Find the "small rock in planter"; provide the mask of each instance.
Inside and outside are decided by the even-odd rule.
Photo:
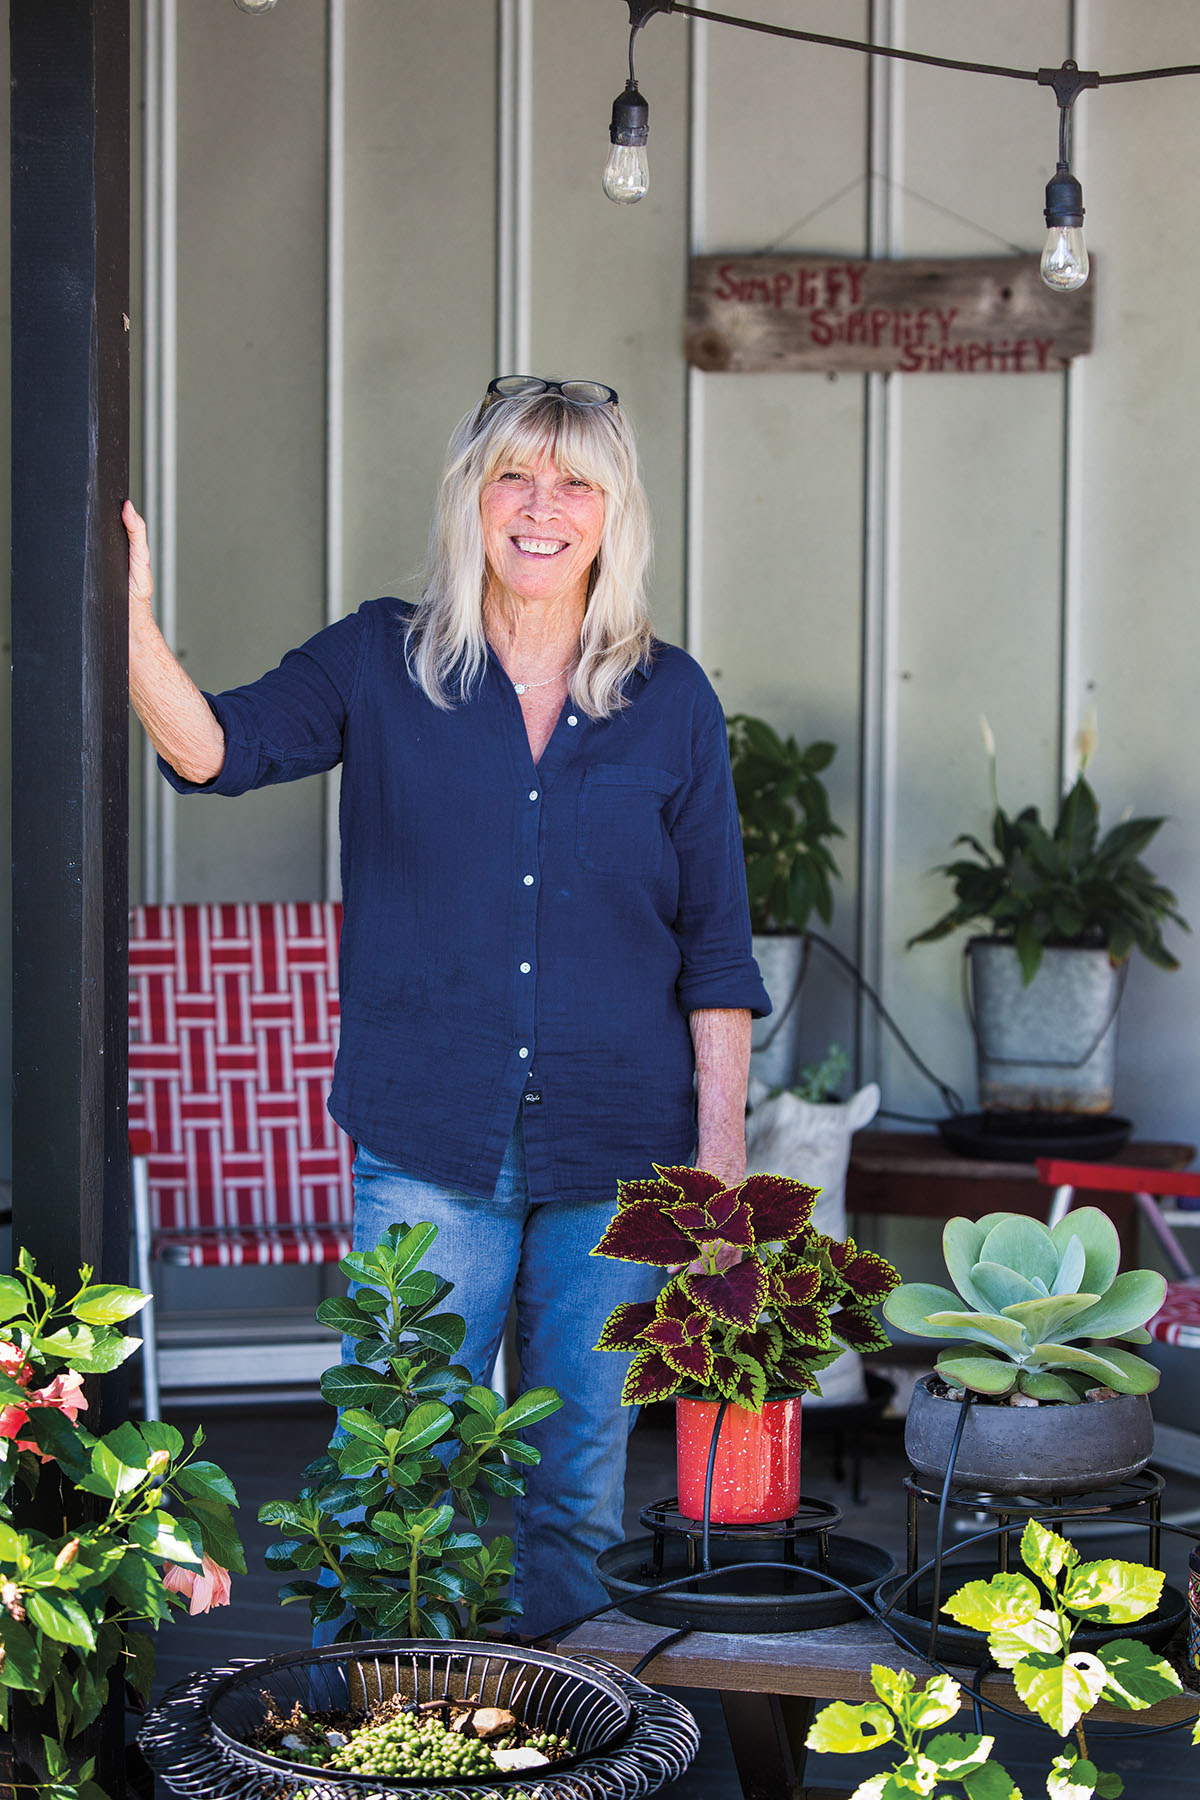
[[[515,1715],[508,1709],[493,1707],[481,1707],[474,1710],[470,1719],[471,1727],[476,1737],[482,1740],[486,1740],[503,1735],[516,1727],[517,1721]]]
[[[1118,1398],[1116,1390],[1102,1385],[1085,1390],[1084,1401],[1095,1402]]]
[[[549,1766],[550,1759],[540,1752],[529,1748],[495,1749],[491,1754],[498,1768],[505,1770],[515,1770],[539,1768]]]
[[[1041,1404],[1035,1397],[1018,1392],[1012,1395],[1008,1404],[1013,1407],[1029,1407],[1036,1408]]]

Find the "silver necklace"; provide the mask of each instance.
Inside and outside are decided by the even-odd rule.
[[[521,695],[528,691],[541,688],[552,684],[558,681],[574,667],[579,658],[573,658],[568,664],[554,676],[537,682],[521,682],[513,681],[512,685],[516,694]]]

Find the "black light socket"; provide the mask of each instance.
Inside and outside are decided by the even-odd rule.
[[[640,93],[636,81],[630,80],[621,94],[614,100],[610,128],[610,141],[614,144],[634,147],[643,146],[648,142],[648,104]]]
[[[1059,163],[1055,173],[1046,186],[1044,218],[1048,228],[1076,228],[1082,226],[1084,215],[1083,197],[1081,185],[1065,163]]]

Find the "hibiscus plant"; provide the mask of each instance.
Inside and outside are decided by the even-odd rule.
[[[329,1450],[306,1468],[295,1500],[267,1502],[257,1516],[284,1534],[266,1553],[268,1566],[301,1576],[282,1585],[281,1603],[307,1602],[314,1625],[337,1621],[337,1641],[396,1636],[446,1638],[477,1635],[481,1627],[521,1612],[507,1596],[515,1545],[504,1535],[485,1543],[477,1531],[489,1518],[489,1493],[509,1497],[525,1493],[520,1465],[537,1465],[541,1453],[520,1434],[562,1407],[561,1397],[550,1387],[531,1388],[509,1405],[454,1360],[467,1330],[462,1316],[438,1310],[455,1285],[419,1264],[438,1234],[434,1224],[390,1225],[375,1250],[350,1253],[339,1266],[355,1285],[352,1293],[323,1300],[316,1317],[354,1343],[355,1359],[326,1371],[321,1382],[323,1397],[342,1410]],[[456,1513],[474,1529],[459,1530]]]
[[[1090,1756],[1083,1719],[1101,1701],[1124,1711],[1142,1711],[1180,1691],[1182,1684],[1172,1665],[1136,1637],[1107,1639],[1092,1652],[1072,1647],[1080,1627],[1135,1624],[1156,1610],[1165,1580],[1162,1571],[1115,1559],[1084,1562],[1074,1544],[1032,1518],[1021,1534],[1021,1556],[1028,1573],[1004,1572],[965,1584],[940,1609],[960,1624],[986,1633],[992,1661],[1011,1672],[1017,1697],[1064,1741],[1051,1760],[1045,1788],[1051,1800],[1116,1800],[1125,1789],[1120,1775],[1100,1770]],[[860,1783],[852,1800],[902,1800],[913,1794],[947,1796],[961,1789],[967,1800],[1020,1800],[1020,1792],[1005,1769],[991,1759],[994,1737],[942,1732],[963,1704],[959,1684],[942,1672],[917,1689],[912,1674],[875,1665],[870,1675],[878,1700],[859,1705],[836,1702],[817,1714],[806,1740],[808,1747],[823,1753],[852,1754],[895,1746],[899,1753],[891,1768]],[[1200,1743],[1199,1724],[1194,1726],[1191,1742]]]
[[[132,1288],[93,1282],[91,1268],[80,1269],[80,1288],[67,1300],[37,1274],[33,1259],[22,1249],[13,1276],[0,1276],[0,1728],[8,1728],[10,1695],[32,1703],[53,1701],[58,1735],[43,1738],[43,1767],[21,1784],[55,1800],[103,1800],[79,1737],[99,1716],[115,1679],[148,1699],[154,1672],[154,1644],[148,1633],[177,1606],[196,1612],[229,1600],[229,1571],[246,1572],[232,1517],[236,1492],[219,1467],[198,1457],[204,1434],[198,1427],[188,1448],[179,1432],[161,1421],[125,1422],[97,1437],[80,1422],[90,1406],[84,1378],[112,1372],[140,1346],[119,1327],[147,1304],[147,1296]],[[63,1524],[57,1533],[33,1521]]]
[[[898,1273],[884,1258],[818,1232],[809,1222],[818,1190],[782,1175],[756,1174],[731,1190],[703,1169],[656,1166],[656,1177],[619,1183],[617,1212],[593,1254],[672,1270],[656,1301],[623,1303],[609,1316],[596,1348],[634,1353],[623,1391],[624,1404],[643,1404],[675,1396],[726,1399],[755,1412],[769,1399],[820,1390],[817,1376],[848,1348],[863,1353],[888,1347],[889,1339],[871,1310],[899,1283]]]

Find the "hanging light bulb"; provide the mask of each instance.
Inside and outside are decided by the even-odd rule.
[[[259,15],[274,9],[278,0],[235,0],[236,7],[248,15]]]
[[[1083,233],[1084,208],[1081,186],[1066,164],[1060,162],[1054,176],[1047,185],[1044,217],[1048,229],[1040,264],[1041,278],[1046,285],[1058,291],[1072,291],[1083,286],[1089,276],[1089,260]]]
[[[1084,207],[1081,185],[1070,168],[1070,124],[1073,105],[1081,91],[1100,85],[1097,71],[1081,71],[1074,60],[1068,59],[1058,69],[1044,68],[1037,72],[1038,83],[1053,88],[1059,107],[1059,128],[1057,168],[1046,188],[1044,218],[1048,230],[1039,266],[1042,282],[1055,291],[1073,291],[1083,286],[1089,276],[1089,260],[1083,236]]]
[[[636,81],[631,78],[613,104],[610,132],[611,150],[603,173],[603,189],[608,198],[619,204],[633,204],[646,196],[650,179],[646,146],[648,139],[648,104],[640,94]]]

